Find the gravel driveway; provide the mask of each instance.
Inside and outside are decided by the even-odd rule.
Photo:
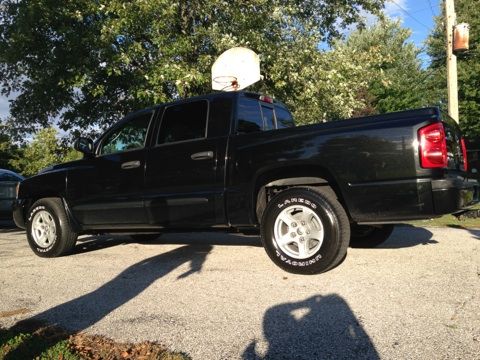
[[[480,231],[447,228],[441,229],[398,226],[390,239],[381,247],[373,249],[350,249],[345,262],[332,271],[321,275],[305,276],[288,274],[273,265],[265,253],[258,237],[205,233],[164,235],[154,242],[137,243],[124,236],[82,237],[73,256],[54,259],[41,259],[31,252],[22,231],[4,228],[0,230],[0,326],[10,326],[20,319],[44,319],[67,328],[105,335],[120,341],[156,340],[174,350],[184,351],[194,359],[379,359],[480,359]]]

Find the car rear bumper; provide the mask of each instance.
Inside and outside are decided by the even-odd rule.
[[[433,204],[435,213],[439,215],[454,213],[473,205],[477,203],[479,199],[479,195],[478,182],[475,180],[467,180],[460,178],[452,178],[440,180],[432,180]]]
[[[26,228],[25,221],[26,205],[26,201],[22,199],[16,199],[13,203],[12,207],[13,211],[13,219],[17,227],[24,229]]]

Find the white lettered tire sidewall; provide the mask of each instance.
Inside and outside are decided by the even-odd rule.
[[[292,188],[282,192],[271,199],[263,215],[261,227],[262,242],[269,257],[280,267],[288,272],[304,274],[317,274],[328,270],[335,266],[345,257],[349,239],[349,224],[348,219],[343,209],[336,199],[308,188]],[[300,205],[309,209],[314,212],[320,218],[324,231],[323,241],[319,249],[313,254],[305,259],[296,259],[288,255],[276,244],[274,233],[274,225],[276,219],[282,210],[293,205]]]
[[[75,245],[77,234],[72,231],[71,227],[66,215],[61,199],[55,198],[45,198],[35,202],[30,209],[27,218],[27,238],[29,245],[35,254],[41,257],[56,257],[65,255],[72,251]],[[40,212],[49,213],[55,225],[55,233],[51,243],[44,247],[41,246],[36,242],[32,233],[33,221],[35,217]]]

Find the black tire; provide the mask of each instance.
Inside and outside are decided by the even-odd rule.
[[[348,217],[343,207],[332,193],[330,189],[290,188],[276,195],[268,204],[263,215],[261,225],[261,237],[266,252],[276,265],[288,272],[302,274],[317,274],[330,270],[342,262],[346,255],[349,243],[350,233],[350,226]],[[291,219],[295,220],[289,225],[280,218],[285,214]],[[276,240],[275,233],[286,240],[285,244],[279,245]],[[303,219],[305,216],[311,220],[296,225],[296,219]],[[305,247],[302,255],[300,246]],[[285,234],[292,236],[292,242]],[[315,233],[320,235],[315,239]],[[323,227],[323,238],[321,231]],[[301,237],[304,233],[308,235]]]
[[[161,234],[157,233],[153,234],[149,233],[144,234],[138,233],[140,234],[131,234],[130,236],[134,241],[141,242],[149,242],[158,239]]]
[[[377,246],[385,242],[389,238],[392,233],[394,229],[394,225],[379,225],[375,226],[371,225],[363,225],[351,224],[351,237],[350,246],[354,248],[372,248]]]
[[[74,230],[71,225],[62,202],[60,198],[45,198],[36,201],[30,209],[27,218],[26,228],[28,243],[35,254],[41,257],[58,257],[71,253],[75,246],[78,235]]]

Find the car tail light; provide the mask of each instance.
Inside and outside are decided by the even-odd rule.
[[[468,167],[467,152],[465,140],[464,138],[461,138],[461,146],[463,158],[464,167],[464,171],[468,171]]]
[[[418,133],[420,144],[420,163],[422,168],[443,168],[447,167],[448,163],[447,147],[446,140],[445,131],[442,123],[435,123],[419,129]]]

